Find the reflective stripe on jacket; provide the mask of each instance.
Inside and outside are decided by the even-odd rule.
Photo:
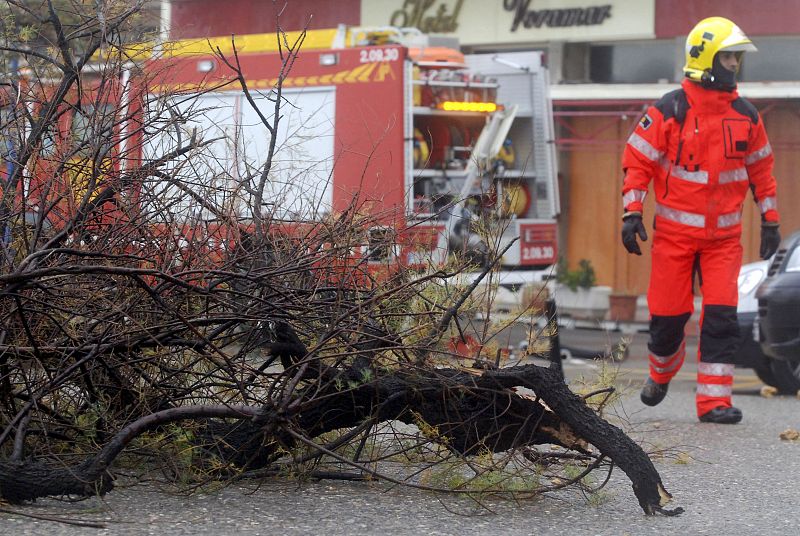
[[[741,215],[747,192],[751,188],[764,220],[778,221],[775,180],[772,174],[774,158],[761,118],[754,106],[736,93],[706,89],[685,79],[681,89],[669,93],[649,108],[629,138],[623,156],[624,181],[623,188],[623,203],[626,211],[641,211],[651,180],[655,197],[657,228],[705,238],[737,235],[741,233]]]

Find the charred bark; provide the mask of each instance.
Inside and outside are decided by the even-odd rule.
[[[12,503],[17,503],[34,500],[41,497],[68,495],[85,497],[97,494],[102,495],[113,489],[113,481],[108,470],[112,463],[132,440],[149,430],[170,422],[189,419],[228,418],[251,418],[258,414],[258,409],[239,406],[188,406],[190,407],[173,408],[149,415],[133,422],[118,432],[98,454],[73,467],[67,467],[35,460],[31,461],[14,462],[0,461],[0,499]]]
[[[452,449],[467,456],[486,450],[498,452],[533,444],[550,443],[585,452],[591,444],[623,470],[631,480],[635,496],[645,513],[671,513],[661,509],[671,497],[665,490],[659,475],[646,453],[621,430],[605,421],[565,385],[556,369],[527,365],[478,373],[454,369],[399,371],[353,387],[359,377],[343,377],[341,382],[327,382],[322,390],[316,385],[307,387],[308,393],[298,391],[298,403],[289,406],[297,409],[284,412],[275,409],[243,407],[189,407],[166,410],[137,421],[118,433],[99,454],[75,468],[47,467],[39,463],[0,463],[0,497],[10,502],[19,502],[49,495],[87,495],[108,492],[113,487],[107,470],[115,458],[136,435],[166,422],[182,419],[233,418],[241,422],[215,421],[209,428],[205,440],[213,444],[215,455],[250,469],[268,466],[275,460],[277,445],[293,446],[290,429],[311,438],[332,430],[359,426],[368,421],[376,422],[394,420],[416,424],[422,421],[435,433],[431,440],[444,442]],[[536,397],[520,396],[515,387],[531,388]],[[335,385],[352,387],[335,389]]]
[[[90,460],[75,467],[61,467],[40,462],[27,461],[23,462],[0,462],[0,499],[16,504],[47,496],[69,496],[87,497],[93,495],[102,495],[114,488],[110,474],[105,473],[97,477],[91,469],[94,460]]]

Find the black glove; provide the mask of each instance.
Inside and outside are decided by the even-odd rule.
[[[641,255],[641,250],[636,239],[637,234],[642,241],[647,241],[647,234],[644,226],[642,222],[642,216],[638,213],[634,213],[623,216],[622,237],[622,242],[627,251],[632,254]]]
[[[779,231],[779,227],[777,223],[762,223],[761,232],[760,253],[760,257],[765,260],[771,257],[777,250],[781,241],[781,237]]]

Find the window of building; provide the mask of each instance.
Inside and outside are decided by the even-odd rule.
[[[588,58],[589,79],[594,83],[641,83],[676,82],[675,77],[680,75],[680,70],[684,62],[683,51],[680,40],[656,40],[652,41],[636,41],[607,44],[594,44],[589,47]],[[800,79],[800,62],[796,61],[800,54],[800,37],[753,37],[759,51],[746,54],[739,78],[742,82],[792,81]]]
[[[680,51],[673,40],[648,41],[624,42],[607,45],[594,45],[590,47],[589,56],[589,69],[591,81],[595,83],[654,83],[673,80],[676,72],[677,60],[682,62],[682,58],[677,58]]]
[[[747,82],[770,81],[795,81],[800,80],[800,63],[797,59],[800,55],[800,37],[753,37],[753,41],[758,48],[758,52],[745,53],[740,80]]]

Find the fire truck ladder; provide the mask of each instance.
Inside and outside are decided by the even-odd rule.
[[[444,234],[439,237],[439,252],[448,252],[448,247],[454,240],[459,240],[464,244],[470,244],[470,239],[477,240],[476,236],[471,237],[470,224],[473,218],[471,213],[466,207],[466,201],[474,192],[476,185],[480,185],[484,176],[491,172],[493,162],[508,134],[517,112],[518,106],[514,105],[508,108],[494,112],[484,127],[475,143],[466,167],[466,174],[464,182],[455,202],[449,210]]]

